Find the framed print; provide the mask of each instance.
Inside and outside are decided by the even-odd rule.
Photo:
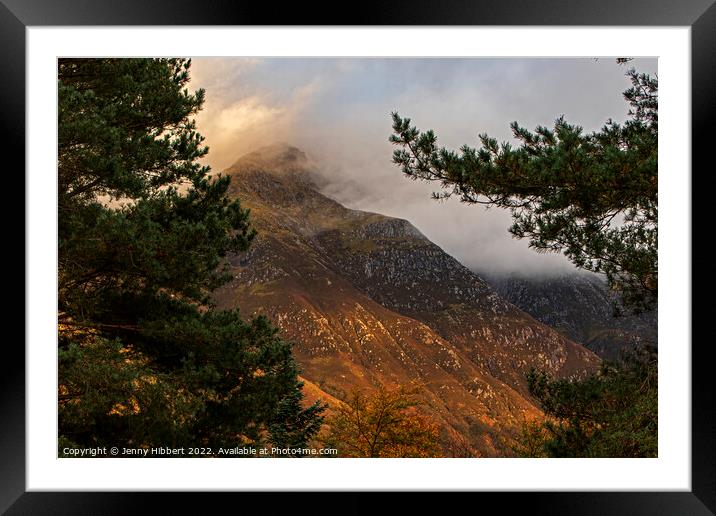
[[[712,514],[715,506],[713,403],[703,345],[692,346],[692,166],[705,156],[713,101],[710,85],[716,12],[710,2],[691,2],[676,9],[662,1],[633,5],[545,2],[538,9],[509,2],[368,7],[343,20],[312,8],[276,10],[254,4],[135,3],[118,10],[105,3],[7,1],[0,7],[6,82],[3,108],[7,148],[24,157],[26,202],[26,349],[5,362],[2,508],[10,513],[109,513],[140,509],[152,495],[116,491],[227,491],[275,501],[306,500],[320,491],[348,491],[354,512],[368,509],[373,491],[459,491],[503,508],[524,504],[541,513]],[[205,495],[189,501],[183,495],[166,503],[174,510],[194,513],[206,504]]]

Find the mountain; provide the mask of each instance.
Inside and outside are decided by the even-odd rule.
[[[613,360],[618,358],[621,351],[634,349],[647,344],[657,347],[658,327],[656,310],[638,315],[626,314],[614,317],[614,296],[609,291],[605,280],[596,274],[575,272],[549,276],[498,275],[487,273],[480,273],[497,293],[538,320],[558,330],[570,339],[583,345],[603,358]]]
[[[301,366],[307,395],[335,403],[354,390],[419,382],[426,411],[442,423],[444,444],[466,448],[482,457],[508,455],[510,442],[525,421],[541,415],[527,391],[525,375],[533,366],[561,377],[580,377],[598,368],[599,357],[504,300],[480,278],[431,242],[406,220],[349,209],[322,194],[312,177],[312,166],[305,154],[295,147],[271,146],[244,156],[224,172],[232,177],[230,193],[251,209],[252,220],[259,233],[248,252],[229,257],[233,280],[215,293],[218,307],[240,307],[245,314],[262,313],[271,318],[294,344],[294,353]]]

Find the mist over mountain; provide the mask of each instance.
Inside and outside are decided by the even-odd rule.
[[[247,253],[229,257],[233,280],[215,293],[219,307],[240,307],[245,314],[261,313],[270,317],[294,343],[294,353],[301,366],[309,399],[321,398],[335,404],[355,389],[418,383],[426,410],[442,424],[444,442],[462,442],[479,456],[510,455],[510,444],[524,422],[541,414],[528,392],[524,375],[533,367],[560,377],[581,377],[599,367],[599,357],[505,300],[482,279],[436,245],[406,220],[348,208],[320,193],[311,161],[299,148],[276,144],[243,156],[224,172],[232,177],[230,192],[249,208],[258,236]]]
[[[195,58],[192,63],[192,85],[207,89],[206,104],[196,120],[211,150],[205,160],[216,171],[227,169],[238,157],[271,142],[288,141],[319,161],[313,171],[325,179],[318,185],[322,193],[347,207],[410,220],[423,234],[469,268],[504,273],[521,270],[536,274],[558,274],[575,269],[560,253],[535,254],[526,240],[513,239],[507,230],[512,223],[509,211],[462,204],[456,198],[440,203],[430,201],[430,196],[440,185],[409,181],[391,161],[393,147],[387,139],[391,132],[390,111],[397,110],[423,129],[434,129],[440,138],[439,144],[454,149],[479,145],[478,134],[485,132],[501,141],[516,143],[509,125],[514,120],[529,128],[552,124],[560,115],[588,131],[599,130],[607,120],[624,121],[628,110],[621,93],[630,84],[624,69],[611,59],[519,58],[214,58]],[[641,71],[656,72],[658,63],[656,58],[637,58],[631,63]]]

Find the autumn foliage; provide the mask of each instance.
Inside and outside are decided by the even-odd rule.
[[[417,388],[401,386],[393,389],[380,387],[373,394],[355,390],[346,401],[334,409],[334,413],[326,420],[327,426],[322,437],[326,445],[337,448],[340,456],[345,457],[434,457],[439,455],[439,426],[428,417],[418,412],[419,403],[416,398]]]

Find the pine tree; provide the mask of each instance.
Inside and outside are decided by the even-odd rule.
[[[311,440],[321,429],[323,418],[318,416],[324,411],[322,406],[315,404],[305,410],[301,408],[303,396],[301,390],[304,382],[297,382],[294,390],[280,402],[272,422],[269,426],[272,444],[279,448],[285,448],[302,449],[308,447]]]
[[[513,122],[511,126],[514,136],[520,143],[517,148],[485,135],[480,135],[481,146],[477,149],[465,145],[457,152],[438,147],[434,131],[420,132],[408,119],[393,113],[393,132],[389,140],[400,148],[394,151],[393,160],[409,178],[441,182],[443,191],[434,195],[438,200],[455,194],[465,203],[495,206],[511,210],[513,221],[510,231],[515,237],[529,239],[529,246],[541,252],[562,252],[578,267],[604,274],[612,288],[621,294],[623,305],[635,312],[655,308],[658,292],[657,219],[658,213],[657,192],[658,88],[657,78],[631,70],[627,73],[633,86],[624,92],[624,97],[631,107],[629,119],[622,125],[609,119],[600,131],[585,134],[580,126],[569,124],[561,116],[551,129],[540,126],[533,133]]]
[[[658,453],[658,427],[657,358],[653,349],[646,348],[626,354],[621,361],[614,363],[604,363],[599,374],[580,380],[555,379],[542,372],[533,371],[527,376],[530,393],[538,400],[545,414],[545,420],[526,424],[519,444],[516,451],[523,456],[562,457],[656,457]]]
[[[247,210],[226,195],[230,177],[212,177],[210,169],[197,161],[209,152],[191,117],[202,107],[205,91],[188,92],[190,59],[60,59],[58,66],[58,245],[59,429],[61,444],[120,446],[218,446],[269,443],[289,432],[297,441],[310,438],[319,428],[323,405],[301,408],[301,386],[291,346],[263,316],[246,322],[237,311],[217,311],[211,303],[211,292],[230,278],[223,264],[227,254],[245,251],[254,237]]]
[[[517,238],[528,238],[530,246],[540,252],[562,252],[578,267],[605,275],[610,287],[619,294],[621,307],[636,312],[654,309],[658,301],[658,166],[658,79],[631,69],[627,73],[632,85],[622,94],[630,106],[629,118],[623,125],[610,120],[598,131],[585,134],[581,127],[567,123],[561,116],[551,129],[541,126],[531,132],[514,121],[511,125],[517,148],[481,133],[479,149],[463,145],[459,153],[438,146],[434,131],[420,132],[408,119],[392,113],[393,131],[389,141],[398,146],[392,159],[411,179],[440,182],[443,191],[433,195],[439,200],[456,194],[462,202],[510,209],[514,221],[509,230]],[[591,457],[651,457],[657,454],[657,402],[656,355],[648,351],[615,364],[605,364],[600,373],[581,380],[554,379],[536,370],[528,376],[531,393],[541,404],[547,419],[526,424],[517,453],[528,456]]]

